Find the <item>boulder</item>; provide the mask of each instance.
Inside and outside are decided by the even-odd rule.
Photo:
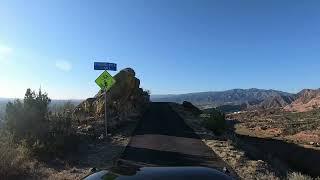
[[[107,93],[107,108],[108,128],[113,129],[119,125],[123,124],[127,121],[132,120],[141,115],[147,107],[149,102],[149,93],[140,88],[140,80],[136,78],[134,70],[130,68],[127,68],[122,70],[114,76],[115,81],[116,80],[115,84],[111,87]],[[93,98],[89,98],[79,104],[75,109],[73,113],[73,117],[80,123],[91,123],[87,121],[104,121],[104,117],[105,109],[104,107],[105,103],[104,92],[100,90]]]

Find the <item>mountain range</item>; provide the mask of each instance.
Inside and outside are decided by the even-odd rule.
[[[200,107],[216,107],[224,105],[240,105],[245,104],[249,106],[253,106],[259,104],[265,100],[272,97],[290,97],[295,95],[290,93],[270,89],[270,90],[252,88],[250,89],[235,89],[223,91],[218,91],[204,92],[184,94],[175,95],[171,95],[165,96],[166,95],[158,96],[160,95],[151,96],[151,100],[156,102],[159,101],[166,101],[180,103],[184,101],[188,101]]]
[[[154,102],[172,102],[181,103],[184,101],[188,101],[202,109],[217,107],[222,110],[227,112],[232,111],[236,111],[248,109],[259,109],[282,108],[287,111],[293,111],[302,112],[311,110],[316,108],[320,108],[320,89],[305,89],[301,91],[296,94],[275,90],[269,89],[270,90],[262,89],[252,88],[250,89],[234,89],[223,91],[195,92],[197,93],[180,94],[176,95],[175,94],[161,95],[151,95],[150,99]],[[52,100],[50,106],[51,108],[62,105],[67,102],[70,102],[75,105],[79,104],[83,100]],[[10,101],[15,100],[11,98],[0,98],[0,115],[4,112],[5,105]]]
[[[234,109],[234,110],[255,109],[283,108],[284,110],[291,111],[307,111],[316,108],[320,108],[320,89],[313,90],[309,89],[305,89],[296,94],[275,90],[270,89],[268,90],[262,89],[253,88],[249,89],[234,89],[223,91],[217,91],[205,92],[193,93],[174,95],[159,95],[151,96],[151,100],[155,102],[162,102],[160,101],[181,103],[184,101],[188,101],[199,107],[203,109],[215,107],[228,111]]]

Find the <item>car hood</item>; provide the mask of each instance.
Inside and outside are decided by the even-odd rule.
[[[109,180],[151,180],[149,179],[158,180],[180,180],[184,179],[209,180],[215,179],[220,180],[233,180],[230,176],[219,171],[211,168],[203,167],[142,167],[134,169],[126,168],[127,169],[120,168],[112,168],[109,170],[102,170],[92,174],[84,178],[86,180],[102,180],[100,179]]]

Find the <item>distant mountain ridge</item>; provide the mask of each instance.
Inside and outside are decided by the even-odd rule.
[[[286,99],[290,99],[295,95],[293,94],[281,91],[269,89],[269,90],[253,88],[250,89],[234,89],[223,91],[218,91],[204,92],[194,93],[175,95],[171,95],[158,98],[157,96],[151,96],[151,100],[156,102],[159,101],[164,101],[180,103],[184,101],[188,101],[198,106],[203,108],[210,107],[216,107],[224,105],[238,105],[247,104],[247,106],[252,106],[257,105],[261,103],[265,100],[272,97],[282,97]],[[283,102],[280,99],[279,102]]]

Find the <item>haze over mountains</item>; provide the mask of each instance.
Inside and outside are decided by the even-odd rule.
[[[175,95],[159,95],[151,96],[151,100],[157,102],[161,101],[170,102],[182,103],[184,101],[188,101],[201,108],[221,107],[229,109],[233,107],[237,109],[250,108],[250,109],[255,108],[265,109],[274,108],[283,108],[287,110],[294,111],[304,111],[320,107],[320,89],[314,90],[306,89],[296,94],[275,90],[270,89],[270,90],[252,88],[250,89],[234,89],[223,91],[204,92],[183,94]]]
[[[50,105],[49,103],[49,108],[53,109],[53,108],[61,106],[66,103],[70,103],[74,105],[75,106],[79,104],[79,103],[83,101],[83,100],[74,99],[66,100],[60,100],[52,99]],[[0,97],[0,120],[3,119],[4,114],[6,105],[9,102],[11,102],[19,98],[6,98]]]
[[[57,104],[57,105],[66,103],[67,102],[71,102],[71,103],[76,105],[77,104],[78,104],[84,100],[81,99],[51,99],[51,104]],[[0,103],[8,103],[10,101],[15,101],[13,100],[18,99],[20,98],[8,98],[0,97]],[[21,100],[21,98],[19,99]]]
[[[175,94],[161,95],[151,95],[151,100],[155,102],[172,102],[181,103],[184,101],[188,101],[197,106],[203,109],[207,108],[218,107],[227,111],[230,109],[236,110],[253,109],[260,108],[258,109],[281,108],[287,111],[296,111],[300,112],[307,111],[320,107],[320,89],[305,89],[296,94],[275,90],[270,89],[268,90],[262,89],[252,88],[250,89],[234,89],[223,91],[200,92],[174,95]],[[63,104],[67,102],[70,102],[75,105],[77,105],[83,100],[52,100],[50,107],[58,106]],[[11,98],[0,98],[0,114],[4,114],[5,106],[9,101],[15,100]]]
[[[223,91],[202,92],[176,95],[160,96],[152,96],[152,101],[167,101],[180,103],[184,101],[188,101],[198,106],[205,107],[215,107],[223,105],[238,105],[245,104],[250,105],[255,105],[260,103],[266,99],[272,97],[280,96],[281,97],[289,97],[293,96],[293,94],[285,92],[274,90],[268,90],[252,88],[250,89],[234,89]]]

